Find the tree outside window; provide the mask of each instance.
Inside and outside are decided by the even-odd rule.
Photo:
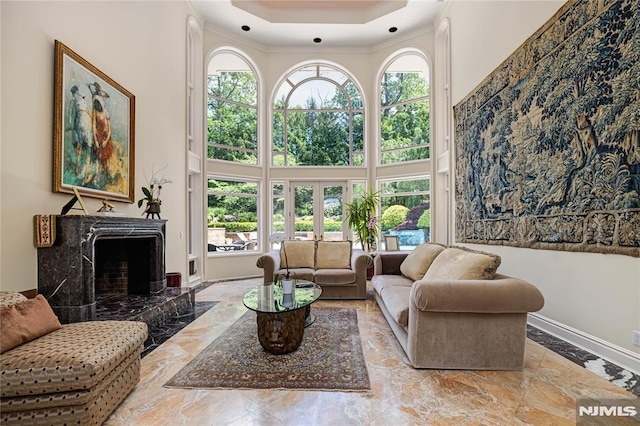
[[[278,89],[273,108],[272,165],[280,166],[364,166],[364,113],[361,93],[353,81],[341,71],[328,65],[310,65],[298,69],[284,79]]]
[[[258,250],[258,216],[259,182],[210,178],[208,182],[208,235],[209,251],[218,253],[232,251]]]
[[[414,179],[384,181],[380,182],[381,216],[379,221],[383,235],[398,235],[400,248],[404,250],[413,248],[422,243],[430,241],[430,181],[428,177]]]
[[[246,63],[233,53],[221,53],[214,57],[209,66],[210,73],[207,77],[207,156],[212,159],[251,164],[258,164],[258,145],[257,138],[258,130],[257,85],[255,74]]]
[[[430,90],[427,65],[424,60],[416,55],[404,55],[392,62],[387,68],[381,79],[381,99],[380,142],[381,150],[380,163],[384,165],[409,161],[424,160],[430,158],[430,111],[429,94]]]

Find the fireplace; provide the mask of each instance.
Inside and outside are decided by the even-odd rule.
[[[154,257],[153,249],[155,244],[155,238],[139,237],[141,238],[107,238],[95,240],[94,248],[95,252],[94,261],[95,291],[96,295],[103,294],[150,294],[150,286],[152,270],[155,266],[152,261]]]
[[[38,291],[46,297],[62,323],[94,320],[96,315],[96,295],[105,294],[124,294],[153,295],[164,291],[166,287],[165,270],[165,221],[161,220],[106,216],[56,216],[56,243],[50,248],[38,248]]]

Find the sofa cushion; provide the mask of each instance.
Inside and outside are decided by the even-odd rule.
[[[18,292],[10,291],[0,291],[0,307],[9,306],[19,302],[29,300],[25,296]]]
[[[314,278],[314,282],[319,285],[341,285],[354,284],[356,280],[356,272],[350,269],[321,269],[315,271]]]
[[[403,261],[400,266],[400,270],[403,275],[416,281],[422,279],[434,260],[446,247],[436,243],[425,243],[417,246]]]
[[[381,297],[388,311],[398,324],[404,327],[408,327],[408,316],[411,290],[412,286],[397,285],[399,286],[388,286],[382,289]]]
[[[403,286],[410,287],[413,285],[414,281],[409,278],[399,275],[374,275],[371,280],[374,289],[380,296],[384,288],[392,286]]]
[[[139,352],[147,336],[147,324],[136,321],[89,321],[63,325],[61,329],[52,332],[0,355],[0,363],[2,379],[1,394],[2,398],[90,389],[95,386],[118,365],[125,361],[134,352]]]
[[[315,264],[315,249],[316,241],[283,241],[280,252],[281,258],[281,268],[307,268],[314,268]]]
[[[349,241],[318,241],[316,249],[316,260],[315,265],[316,269],[345,269],[351,267],[351,257],[352,243]]]
[[[437,256],[424,276],[425,279],[475,280],[484,279],[489,280],[494,278],[497,269],[501,262],[501,257],[491,253],[456,246],[447,248]]]
[[[0,321],[2,325],[0,329],[0,353],[3,353],[20,345],[38,338],[61,328],[61,324],[45,298],[39,294],[35,298],[18,302],[9,306],[0,307]]]
[[[289,269],[289,275],[291,279],[313,281],[314,274],[315,270],[311,268],[296,268],[292,269]],[[282,278],[284,278],[287,272],[287,269],[281,269],[275,272]]]
[[[77,410],[77,416],[83,411],[77,407],[96,403],[96,399],[103,395],[108,388],[112,387],[115,381],[119,386],[111,389],[112,395],[106,395],[111,399],[122,393],[126,396],[139,380],[140,358],[143,346],[134,352],[124,361],[118,365],[94,387],[69,391],[49,393],[44,398],[42,394],[30,394],[13,397],[1,397],[0,410],[3,414],[11,412],[22,412],[30,410],[59,409],[63,407],[72,407]],[[92,424],[75,422],[75,424]],[[124,378],[126,383],[121,383]]]

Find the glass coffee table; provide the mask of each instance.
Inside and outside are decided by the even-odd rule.
[[[300,346],[304,332],[304,328],[309,326],[315,321],[315,317],[310,311],[310,305],[319,298],[322,292],[321,287],[313,283],[299,282],[290,294],[283,294],[281,286],[272,284],[260,285],[248,291],[243,298],[244,305],[257,313],[257,330],[260,343],[267,352],[278,355],[293,352]]]

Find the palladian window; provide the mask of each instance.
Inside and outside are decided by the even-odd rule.
[[[315,64],[302,67],[288,75],[279,85],[273,106],[273,122],[272,165],[277,166],[364,166],[364,114],[362,96],[358,87],[345,73],[332,66]]]

